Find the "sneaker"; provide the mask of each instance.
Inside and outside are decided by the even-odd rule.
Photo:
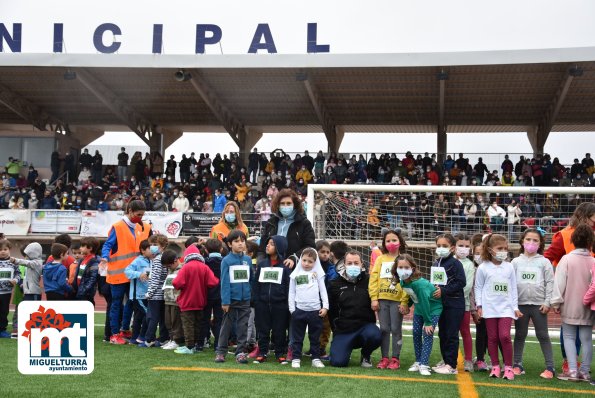
[[[245,353],[240,353],[236,355],[236,363],[241,364],[246,364],[248,363],[247,356]]]
[[[312,367],[317,368],[324,368],[325,366],[320,359],[313,359],[312,362]],[[293,365],[293,362],[292,363]]]
[[[311,351],[310,349],[303,353],[304,356],[310,357],[312,356]]]
[[[11,334],[10,333],[6,331],[2,331],[1,333],[0,331],[0,338],[10,338],[11,336]]]
[[[420,366],[419,362],[414,362],[408,369],[409,372],[419,372],[420,368]]]
[[[329,355],[325,353],[326,354],[321,355],[320,358],[323,361],[330,361],[330,355]]]
[[[586,373],[586,374],[580,371],[577,372],[577,377],[578,381],[586,382],[590,382],[591,381],[591,377],[590,377],[589,373]]]
[[[287,358],[285,357],[281,357],[277,358],[277,359],[279,363],[279,364],[284,365],[288,364],[289,362]]]
[[[541,379],[542,378],[547,379],[553,379],[554,375],[555,377],[555,373],[553,370],[547,369],[540,374]]]
[[[389,360],[387,357],[383,357],[379,363],[377,365],[377,369],[385,369],[387,368],[389,364]]]
[[[505,370],[504,372],[503,379],[506,379],[511,381],[514,380],[515,374],[512,367],[508,366],[505,366]]]
[[[400,368],[400,360],[397,358],[393,357],[390,362],[387,368],[391,370],[396,370]]]
[[[470,360],[465,360],[464,363],[464,371],[472,373],[474,370],[473,362]]]
[[[180,347],[179,346],[175,341],[170,341],[170,342],[162,346],[161,348],[165,350],[174,350]]]
[[[590,385],[595,386],[595,380],[592,379],[590,382]]]
[[[199,353],[204,351],[204,346],[201,346],[199,345],[197,343],[193,349],[195,353]]]
[[[489,377],[498,378],[500,378],[501,374],[501,370],[499,365],[495,365],[497,366],[492,366],[492,368]]]
[[[432,370],[435,371],[440,368],[446,365],[445,364],[445,363],[442,359],[441,361],[437,363],[433,368],[432,366]]]
[[[448,375],[453,374],[458,374],[458,370],[456,368],[452,368],[450,365],[446,364],[445,365],[434,369],[435,373],[440,374],[444,374]]]
[[[154,346],[155,346],[156,342],[154,341],[150,342],[146,341],[139,344],[138,347],[143,348],[150,348]]]
[[[221,363],[225,362],[225,356],[221,354],[216,354],[215,360],[213,360],[217,363]]]
[[[562,374],[568,374],[569,372],[570,371],[568,362],[566,358],[563,359],[562,368]]]
[[[425,365],[419,365],[419,371],[420,375],[425,376],[430,376],[431,374],[431,369],[429,366]]]
[[[488,368],[487,364],[483,361],[477,361],[476,363],[477,371],[484,372],[485,372],[489,369]]]
[[[120,332],[120,336],[125,339],[130,339],[132,336],[132,332],[129,330],[121,330]]]
[[[372,362],[370,358],[371,357],[362,357],[360,364],[361,367],[364,368],[372,368],[373,366]]]
[[[17,331],[13,331],[10,336],[11,339],[17,339],[18,337],[18,333]]]
[[[563,373],[557,375],[557,379],[565,381],[576,381],[578,380],[578,376],[577,371],[572,371],[568,370],[567,372],[561,372]]]
[[[301,360],[299,359],[293,359],[291,362],[291,367],[294,368],[300,368],[301,366]]]
[[[258,364],[258,363],[262,363],[266,362],[267,358],[266,356],[258,356],[253,362],[253,363]]]
[[[110,337],[110,342],[111,344],[120,345],[124,345],[127,343],[119,334],[115,334]],[[10,338],[10,335],[9,336]]]
[[[248,357],[253,359],[259,357],[259,349],[258,345],[255,345],[253,349],[248,355]]]
[[[525,373],[523,366],[516,364],[518,365],[514,365],[513,369],[512,369],[515,376],[524,375]]]
[[[177,347],[174,352],[177,354],[194,354],[194,351],[185,346],[181,346],[183,347]]]

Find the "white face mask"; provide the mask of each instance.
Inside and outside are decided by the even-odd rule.
[[[399,277],[400,280],[405,280],[409,278],[412,274],[412,269],[397,269],[397,273]]]
[[[474,255],[474,261],[476,264],[480,264],[481,262],[481,257],[478,253],[477,255]]]
[[[439,247],[435,250],[436,254],[439,258],[443,258],[447,257],[450,253],[450,249],[449,248]]]
[[[495,252],[494,255],[495,259],[501,262],[505,261],[508,257],[508,252],[506,251],[498,251],[500,252]]]

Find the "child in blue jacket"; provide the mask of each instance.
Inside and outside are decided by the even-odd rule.
[[[269,240],[266,247],[266,259],[259,262],[256,274],[253,283],[253,292],[255,311],[255,319],[258,341],[259,353],[255,362],[261,363],[266,361],[268,352],[271,333],[275,349],[275,355],[279,363],[287,364],[286,354],[287,350],[287,329],[289,325],[289,310],[288,303],[289,283],[291,270],[283,265],[288,244],[285,237],[278,235],[274,235]]]
[[[149,284],[149,276],[151,269],[150,261],[153,257],[151,250],[151,245],[148,240],[142,240],[139,246],[140,255],[135,258],[132,263],[127,266],[125,270],[125,275],[130,281],[129,299],[133,301],[134,317],[131,340],[130,338],[130,344],[142,344],[145,340],[145,335],[148,324],[146,316],[147,314],[147,300],[146,295]]]
[[[246,346],[248,323],[250,315],[251,286],[250,282],[252,274],[251,267],[252,262],[251,258],[244,254],[246,249],[246,236],[242,231],[233,230],[226,239],[230,252],[223,260],[221,264],[221,301],[224,314],[221,327],[215,361],[219,363],[224,362],[228,347],[228,342],[231,332],[233,321],[237,321],[236,327],[237,343],[235,354],[237,363],[247,364]]]
[[[46,264],[43,268],[43,284],[47,300],[66,300],[66,296],[74,290],[68,282],[68,277],[66,267],[61,263],[68,258],[68,248],[64,245],[58,243],[54,243],[51,248],[51,253],[53,261]]]
[[[94,297],[96,293],[98,281],[98,268],[100,260],[97,254],[100,244],[99,239],[92,237],[84,237],[80,243],[80,250],[83,257],[79,262],[77,266],[76,276],[73,283],[76,287],[76,299],[79,300],[90,301],[94,306]]]

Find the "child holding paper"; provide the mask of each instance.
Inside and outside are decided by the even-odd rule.
[[[235,353],[237,363],[244,364],[249,363],[245,352],[249,317],[250,311],[251,288],[250,284],[252,259],[244,254],[246,249],[246,235],[238,230],[233,230],[227,237],[227,243],[230,247],[230,252],[223,260],[221,264],[221,301],[224,314],[216,354],[215,362],[220,363],[225,362],[225,355],[228,349],[228,343],[231,332],[233,321],[236,320],[237,347]]]
[[[268,352],[271,333],[275,349],[275,355],[279,363],[287,364],[286,354],[287,348],[287,336],[286,332],[289,324],[289,315],[288,298],[290,269],[283,265],[287,247],[287,239],[279,235],[274,235],[269,240],[265,249],[268,258],[261,261],[258,265],[253,285],[255,313],[259,352],[254,363],[261,363],[266,361]]]
[[[7,332],[9,307],[13,288],[20,282],[21,277],[18,265],[12,262],[10,255],[11,243],[0,233],[0,338],[10,338],[11,334]]]
[[[438,259],[431,268],[431,275],[430,282],[437,287],[433,297],[442,299],[443,307],[439,322],[440,349],[443,361],[433,368],[437,374],[457,374],[457,363],[459,348],[459,330],[465,311],[465,299],[464,288],[466,284],[466,278],[463,266],[459,260],[454,256],[456,247],[456,240],[452,234],[444,234],[436,237],[436,253]]]

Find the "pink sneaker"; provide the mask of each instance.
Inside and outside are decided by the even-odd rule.
[[[506,366],[505,369],[503,379],[506,379],[511,381],[514,380],[515,374],[512,367],[510,366]]]
[[[500,366],[498,365],[493,365],[492,368],[491,372],[489,376],[490,377],[496,378],[500,378],[501,373]]]
[[[383,357],[379,363],[377,365],[377,369],[386,369],[388,366],[389,365],[389,361],[387,357]]]
[[[390,362],[388,366],[388,369],[392,370],[396,370],[400,368],[400,360],[397,358],[393,357]]]
[[[253,350],[249,353],[248,357],[252,359],[257,358],[259,355],[259,349],[258,345],[255,345]]]
[[[477,370],[480,371],[484,371],[484,372],[488,370],[488,368],[487,364],[483,361],[478,361],[476,362]]]

